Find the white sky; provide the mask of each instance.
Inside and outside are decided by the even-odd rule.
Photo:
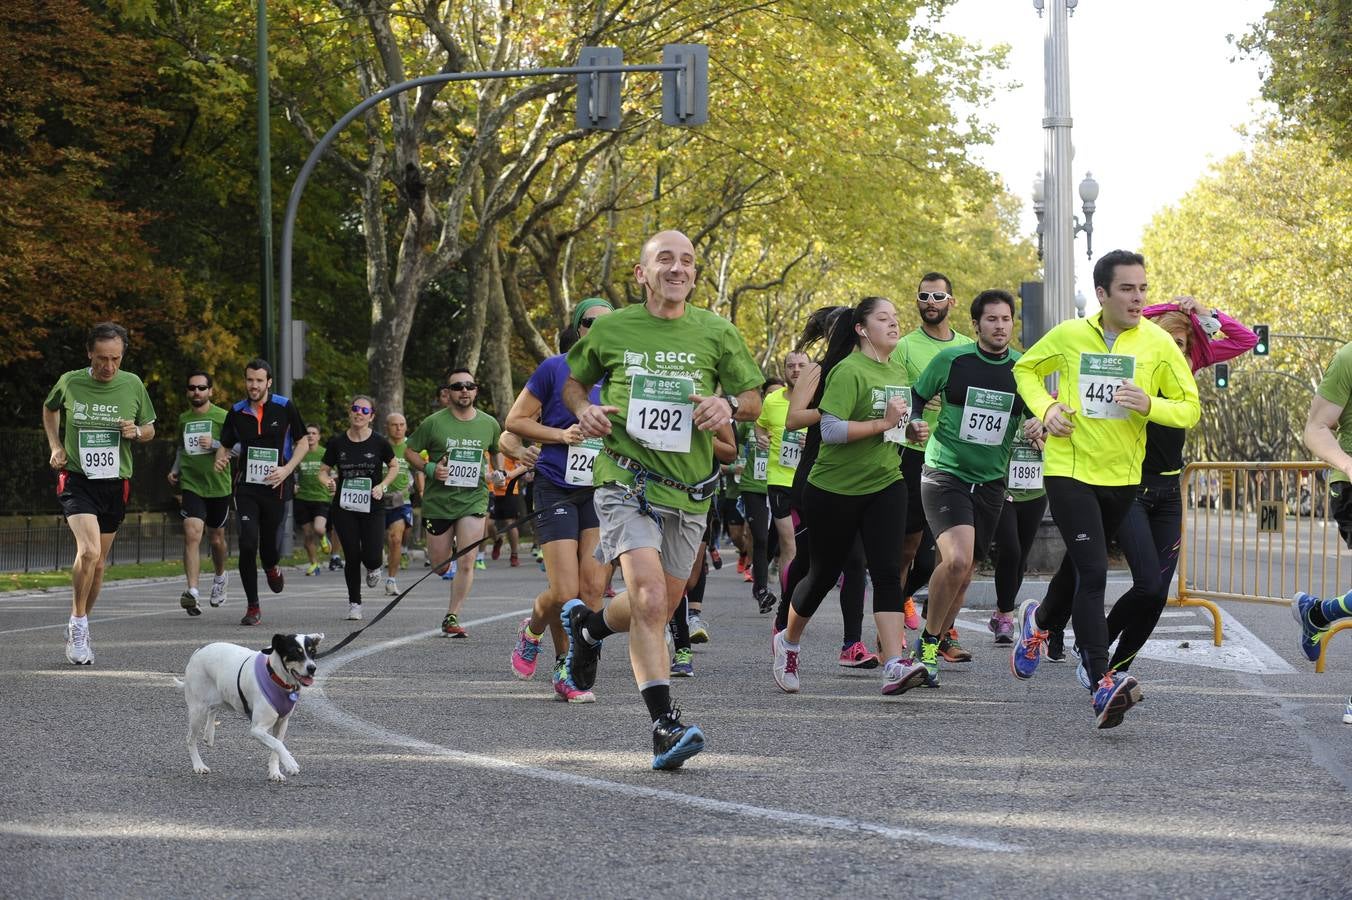
[[[1271,7],[1270,0],[1080,0],[1069,22],[1071,108],[1075,154],[1072,182],[1077,187],[1088,169],[1101,186],[1094,221],[1094,257],[1114,248],[1138,249],[1142,233],[1155,213],[1181,199],[1206,172],[1210,164],[1244,148],[1245,141],[1235,129],[1253,120],[1259,111],[1259,66],[1238,58],[1226,35],[1241,35]],[[1007,77],[1020,83],[1018,89],[999,93],[979,117],[997,128],[993,145],[977,151],[982,163],[1002,175],[1011,191],[1024,200],[1024,223],[1029,234],[1036,228],[1030,193],[1036,173],[1044,169],[1044,19],[1039,18],[1031,0],[959,0],[939,24],[942,29],[985,45],[1010,44]],[[1085,257],[1085,237],[1076,237],[1077,285],[1094,309],[1091,267]]]

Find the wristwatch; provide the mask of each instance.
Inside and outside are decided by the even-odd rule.
[[[729,405],[731,410],[733,419],[735,419],[739,406],[736,396],[732,395],[726,395],[724,398]]]

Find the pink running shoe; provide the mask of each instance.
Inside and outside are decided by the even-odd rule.
[[[921,619],[917,611],[915,602],[913,598],[908,596],[904,602],[904,625],[906,629],[913,631],[918,631],[922,624]]]
[[[596,703],[596,697],[592,690],[581,690],[572,684],[570,677],[558,677],[560,673],[556,670],[553,682],[553,686],[558,698],[569,703]]]
[[[522,620],[518,633],[518,639],[511,657],[511,663],[514,675],[522,680],[530,679],[534,674],[540,646],[540,639],[533,639],[526,633],[530,620],[528,616]]]
[[[1013,614],[996,611],[988,621],[988,628],[994,635],[994,643],[999,644],[1013,644],[1014,620]]]
[[[839,666],[857,669],[872,669],[881,665],[878,656],[870,652],[860,640],[843,649],[839,657]]]

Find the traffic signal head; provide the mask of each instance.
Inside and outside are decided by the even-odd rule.
[[[1219,363],[1214,366],[1215,381],[1218,389],[1225,389],[1229,387],[1230,367],[1228,363]]]
[[[1270,326],[1266,325],[1255,325],[1253,330],[1258,339],[1253,349],[1254,355],[1261,356],[1265,356],[1269,354],[1270,350]]]

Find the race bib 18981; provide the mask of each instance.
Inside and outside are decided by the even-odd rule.
[[[475,488],[479,486],[482,475],[483,451],[476,448],[460,447],[449,449],[447,458],[448,474],[444,484],[449,487],[464,488]]]
[[[254,447],[248,447],[246,457],[245,482],[252,484],[266,484],[266,478],[277,468],[279,461],[279,452],[276,448]]]
[[[208,419],[185,422],[183,434],[184,450],[188,455],[203,455],[211,452],[212,446],[212,422]]]
[[[1012,490],[1039,490],[1043,488],[1043,455],[1034,445],[1018,439],[1012,446],[1012,452],[1009,466],[1007,487]]]
[[[568,447],[565,471],[565,483],[571,486],[592,486],[594,464],[603,442],[598,438],[593,438]]]
[[[81,429],[78,433],[79,465],[86,477],[92,480],[117,478],[119,473],[120,451],[120,432],[112,430],[98,429]]]
[[[1003,442],[1008,426],[1014,400],[1013,393],[968,386],[966,395],[958,438],[965,442],[985,445],[998,445]]]
[[[1079,383],[1081,411],[1088,418],[1126,419],[1131,411],[1114,402],[1116,391],[1124,380],[1130,380],[1134,375],[1134,357],[1126,355],[1081,353]]]
[[[364,478],[348,478],[344,479],[339,495],[339,507],[345,510],[364,513],[370,512],[372,497],[372,479]]]
[[[626,432],[642,445],[651,449],[685,453],[690,451],[694,407],[688,398],[695,392],[693,379],[678,376],[672,377],[647,374],[634,374],[631,379],[631,388],[626,420]]]

